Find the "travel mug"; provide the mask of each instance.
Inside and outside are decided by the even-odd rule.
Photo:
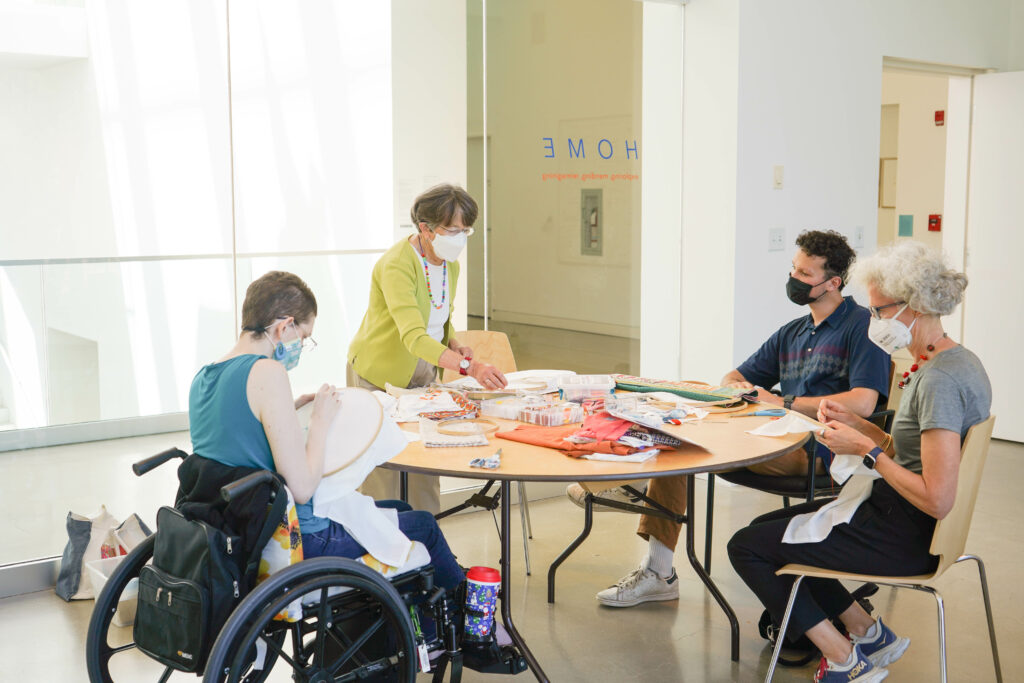
[[[497,599],[501,580],[499,571],[489,567],[476,566],[471,568],[467,574],[467,584],[465,610],[465,620],[464,635],[467,640],[479,642],[489,641],[492,637],[494,618],[497,605]]]

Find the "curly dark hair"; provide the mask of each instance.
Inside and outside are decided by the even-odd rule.
[[[825,268],[826,276],[830,278],[838,275],[841,279],[840,291],[845,286],[849,270],[856,258],[856,254],[842,234],[834,230],[808,230],[801,233],[796,240],[796,245],[810,256],[825,258]]]

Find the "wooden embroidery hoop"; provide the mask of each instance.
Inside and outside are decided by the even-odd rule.
[[[366,452],[376,439],[383,424],[383,408],[370,391],[357,387],[345,387],[337,389],[341,396],[341,407],[328,429],[325,442],[332,447],[325,449],[323,478],[335,474],[354,462]],[[312,402],[297,411],[300,423],[307,428],[312,411]]]

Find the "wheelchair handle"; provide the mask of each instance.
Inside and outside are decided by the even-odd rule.
[[[226,485],[221,488],[221,498],[229,503],[233,498],[256,486],[276,481],[274,473],[269,470],[263,470],[248,475],[236,481]]]
[[[176,457],[183,459],[187,457],[186,453],[177,448],[170,448],[156,455],[144,459],[133,464],[132,469],[136,476],[141,476],[170,460]]]

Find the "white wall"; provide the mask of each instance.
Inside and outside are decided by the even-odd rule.
[[[409,235],[412,228],[409,213],[414,197],[431,186],[445,181],[466,186],[467,106],[466,0],[436,0],[426,3],[416,0],[392,0],[392,65],[394,160],[394,202],[392,208],[394,239]],[[453,315],[455,329],[466,329],[467,291],[467,258],[465,252],[459,262],[462,266]],[[479,233],[471,239],[483,239]]]
[[[722,297],[720,304],[736,327],[710,325],[705,317],[687,334],[689,342],[720,360],[723,337],[732,339],[731,366],[741,361],[781,324],[805,312],[786,300],[783,288],[794,247],[781,252],[767,252],[768,229],[784,226],[789,244],[803,228],[831,227],[848,234],[857,226],[864,226],[865,245],[874,244],[877,199],[879,122],[883,55],[964,66],[1006,68],[1011,45],[1009,1],[938,3],[924,0],[823,3],[810,0],[742,1],[739,10],[739,91],[737,111],[737,150],[735,244],[735,301]],[[687,37],[715,27],[715,22],[702,22],[700,8],[711,4],[724,10],[735,3],[724,1],[691,3],[686,10]],[[716,155],[685,146],[686,163],[701,168],[732,152],[725,147]],[[785,189],[772,190],[772,166],[785,165]],[[729,368],[720,362],[708,367],[704,376],[716,377]],[[706,230],[706,226],[688,220],[683,235]],[[684,308],[703,293],[684,289]],[[705,258],[730,258],[729,251],[705,253]],[[695,86],[688,77],[686,97],[691,100]]]

